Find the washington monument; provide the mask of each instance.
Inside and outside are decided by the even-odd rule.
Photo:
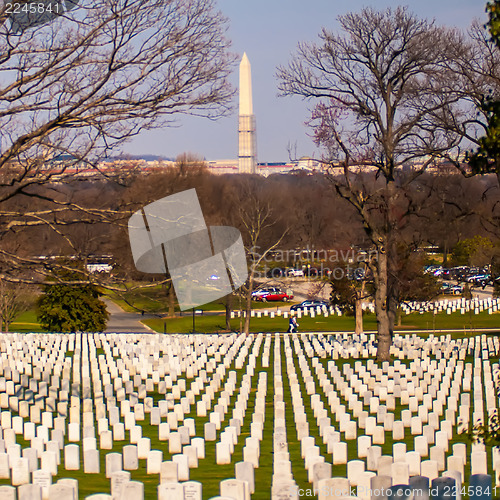
[[[239,163],[239,173],[257,173],[256,146],[256,126],[255,117],[253,113],[252,98],[251,69],[250,63],[246,54],[244,52],[239,68]]]

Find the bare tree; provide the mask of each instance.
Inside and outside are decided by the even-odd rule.
[[[62,226],[72,224],[76,217],[81,222],[110,221],[116,219],[116,210],[105,206],[89,209],[77,205],[71,198],[47,189],[41,190],[40,185],[57,186],[73,178],[76,170],[88,169],[99,175],[98,162],[142,130],[170,125],[179,113],[198,114],[214,119],[228,112],[232,91],[227,79],[235,59],[228,52],[229,42],[225,36],[226,20],[216,9],[212,0],[84,0],[78,4],[67,1],[65,10],[56,14],[40,11],[33,17],[20,17],[11,12],[9,4],[4,3],[0,12],[0,129],[0,241],[11,231],[44,225],[57,232]],[[15,251],[8,251],[2,245],[0,274],[7,278],[5,270],[26,266],[28,262],[19,259]],[[8,201],[20,196],[33,200],[44,200],[49,206],[39,211],[33,203],[28,209],[5,208]],[[37,7],[48,4],[32,3]]]
[[[355,333],[359,334],[363,333],[363,311],[362,306],[364,301],[370,298],[372,295],[369,285],[367,288],[366,266],[364,262],[359,262],[357,267],[353,269],[349,264],[343,262],[341,267],[336,268],[342,271],[340,276],[332,276],[331,283],[331,290],[330,299],[331,303],[341,308],[346,312],[353,313],[355,320]]]
[[[398,233],[407,222],[415,206],[405,196],[407,186],[436,161],[440,155],[456,147],[460,139],[457,134],[443,129],[439,114],[453,112],[461,98],[459,84],[450,76],[449,61],[461,46],[460,34],[417,18],[404,8],[379,12],[366,8],[358,14],[347,14],[339,18],[343,34],[337,35],[325,29],[320,33],[320,44],[302,43],[288,67],[278,68],[282,95],[298,95],[308,99],[319,100],[311,120],[317,142],[326,148],[324,163],[336,191],[356,209],[366,233],[377,252],[377,258],[369,263],[374,281],[378,337],[378,360],[388,360],[397,308],[398,287],[394,263]],[[372,172],[361,178],[362,171]]]
[[[462,86],[462,96],[460,113],[441,113],[442,127],[464,138],[460,150],[444,155],[466,177],[478,175],[484,177],[487,184],[484,191],[485,210],[480,222],[498,237],[500,225],[500,142],[499,138],[500,122],[500,51],[498,47],[498,33],[487,30],[485,26],[475,21],[469,29],[466,50],[456,50],[457,57],[450,61],[450,68],[453,73],[453,78]],[[495,4],[490,3],[490,29],[494,18]],[[496,179],[495,186],[490,182],[492,177]]]
[[[252,305],[252,293],[254,289],[256,274],[268,255],[281,244],[288,230],[286,223],[281,218],[276,209],[276,195],[269,189],[270,185],[264,179],[251,176],[245,176],[240,179],[231,182],[231,194],[226,197],[227,209],[225,219],[229,224],[240,229],[248,261],[248,278],[245,284],[236,292],[244,305],[245,317],[241,329],[244,333],[249,334]]]
[[[462,87],[462,109],[459,115],[447,113],[442,115],[443,126],[461,135],[464,139],[461,153],[466,155],[446,155],[460,170],[466,176],[491,173],[496,176],[500,187],[500,147],[498,139],[498,132],[500,112],[500,51],[485,26],[475,21],[469,29],[466,50],[457,50],[457,57],[450,61],[450,68],[454,73],[454,78],[459,81]]]
[[[0,331],[8,332],[10,325],[19,314],[29,309],[34,304],[34,292],[25,285],[16,285],[0,280]]]

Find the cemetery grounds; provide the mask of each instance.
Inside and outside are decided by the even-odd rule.
[[[6,499],[17,486],[19,500],[24,483],[41,484],[46,498],[62,498],[53,484],[73,488],[76,483],[63,480],[70,477],[78,481],[78,499],[115,490],[113,498],[156,499],[159,484],[164,498],[174,498],[165,485],[176,481],[191,485],[191,498],[209,499],[223,493],[245,498],[244,480],[248,480],[253,499],[286,498],[284,491],[295,485],[304,498],[318,498],[310,493],[320,480],[334,477],[347,478],[361,500],[367,499],[371,478],[377,475],[391,476],[394,484],[408,484],[410,477],[421,475],[431,478],[459,474],[466,487],[471,474],[491,473],[494,479],[500,468],[500,455],[492,447],[473,443],[467,435],[473,424],[497,409],[496,385],[500,344],[497,335],[395,335],[391,363],[375,363],[376,346],[374,334],[353,335],[349,333],[174,335],[130,334],[11,334],[0,337],[0,395],[2,439],[0,443],[0,485]],[[115,496],[123,481],[130,486],[127,496]],[[254,468],[240,464],[249,461]]]

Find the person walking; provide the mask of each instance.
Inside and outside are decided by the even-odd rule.
[[[298,323],[295,317],[296,316],[290,316],[289,322],[289,326],[288,333],[297,333],[298,331]]]

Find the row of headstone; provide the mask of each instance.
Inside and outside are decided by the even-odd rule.
[[[292,473],[292,465],[288,449],[287,428],[286,422],[282,368],[281,359],[281,339],[279,335],[276,335],[274,341],[274,402],[273,406],[274,410],[273,443],[273,472],[271,490],[271,498],[274,500],[298,500],[297,486]],[[284,340],[286,345],[286,337]]]
[[[459,311],[463,314],[473,311],[475,315],[487,310],[490,315],[500,311],[500,299],[491,297],[481,299],[477,297],[471,299],[461,298],[453,300],[446,299],[432,302],[418,302],[414,301],[401,304],[401,308],[405,314],[410,314],[414,312],[418,312],[422,313],[427,312],[437,313],[444,312],[448,314]],[[363,304],[363,308],[374,312],[373,304]]]
[[[426,435],[417,436],[415,440],[415,452],[405,452],[404,462],[409,462],[402,465],[395,465],[392,469],[408,469],[408,475],[416,475],[421,473],[422,468],[432,476],[437,476],[438,472],[445,470],[445,452],[448,452],[448,447],[452,434],[455,422],[454,415],[456,408],[453,404],[456,400],[456,396],[460,391],[464,366],[462,361],[456,365],[451,365],[449,372],[453,371],[455,377],[446,383],[442,394],[446,397],[451,387],[452,395],[447,397],[448,404],[452,406],[446,416],[450,419],[439,422],[439,418],[443,413],[442,407],[434,421],[435,429],[431,426],[426,429],[432,431]],[[376,427],[377,420],[383,421],[384,425],[381,429],[381,435],[386,430],[387,418],[387,408],[383,408],[384,412],[379,412],[378,398],[369,397],[371,403],[376,400],[377,406],[370,404],[370,411],[377,411],[377,418],[362,415],[364,422],[359,426],[363,428],[367,426],[372,429],[364,436],[357,437],[358,430],[355,426],[355,422],[350,422],[349,417],[344,423],[341,415],[346,415],[345,410],[340,404],[340,399],[331,392],[331,382],[326,382],[325,371],[316,357],[312,361],[317,370],[317,378],[328,396],[329,401],[332,406],[331,411],[340,421],[340,431],[345,435],[344,439],[358,439],[358,454],[368,456],[381,447],[372,447],[376,442],[373,431]],[[330,428],[330,423],[315,388],[311,386],[307,393],[311,395],[311,402],[320,432],[329,439],[328,446],[333,455],[334,464],[347,463],[346,452],[347,448],[346,443],[340,443],[340,436],[338,432]],[[486,473],[486,453],[481,445],[474,445],[471,457],[471,473]],[[454,454],[448,457],[447,462],[448,468],[452,468],[463,475],[464,466],[466,462],[465,445],[454,446]],[[351,392],[347,393],[348,386],[347,381],[340,382],[343,378],[332,361],[328,363],[334,383],[339,385],[342,396],[352,404]],[[296,350],[295,354],[301,367],[301,372],[304,377],[306,387],[314,382],[306,380],[310,377],[309,368],[306,359],[303,355],[298,337],[294,336]],[[412,428],[412,434],[422,434],[422,420],[418,417],[412,417],[407,421],[407,425]],[[464,398],[464,411],[469,411],[470,399]],[[301,336],[305,346],[304,350],[308,350],[307,344],[308,340]],[[427,441],[437,444],[429,450]],[[422,457],[428,456],[430,450],[431,460],[424,461]],[[424,378],[424,368],[428,369],[427,365],[421,369],[421,377]],[[418,397],[412,401],[417,405],[414,409],[418,407]],[[350,465],[356,470],[355,460],[353,464],[348,464],[348,470]],[[474,402],[483,401],[476,395]],[[471,369],[466,370],[466,375],[471,376]],[[355,381],[349,372],[349,382]],[[445,360],[440,361],[442,367],[446,366]],[[400,471],[394,470],[394,475],[398,475]],[[349,365],[344,365],[344,369],[349,370]],[[374,384],[374,389],[383,384]],[[485,387],[493,387],[488,382]],[[476,372],[480,369],[480,365],[476,367]],[[296,394],[292,389],[292,398]],[[356,368],[362,367],[360,362]],[[394,368],[401,367],[401,363]],[[478,381],[478,388],[482,386]],[[388,371],[388,365],[384,369]],[[363,409],[363,403],[359,408]],[[422,390],[421,399],[424,395]],[[293,382],[292,375],[289,376]],[[395,444],[395,455],[397,446]],[[382,376],[382,369],[379,376]],[[286,357],[292,358],[292,355]],[[405,436],[403,434],[399,439]],[[393,461],[391,457],[391,465]]]
[[[74,339],[75,362],[72,367],[54,349],[61,345],[50,339],[52,350],[41,356],[53,368],[46,374],[41,369],[36,376],[23,379],[25,370],[35,375],[35,367],[25,369],[20,361],[37,350],[10,349],[11,360],[0,356],[1,375],[5,382],[5,394],[14,399],[35,380],[43,395],[29,407],[40,409],[40,422],[25,421],[31,417],[20,417],[20,399],[0,414],[0,426],[2,427],[3,452],[0,448],[0,469],[9,479],[28,485],[39,470],[53,477],[61,466],[81,467],[89,474],[105,473],[99,470],[99,456],[113,445],[120,423],[129,432],[122,454],[105,459],[109,474],[136,469],[138,460],[145,459],[149,474],[160,474],[166,462],[176,463],[177,481],[188,481],[190,469],[203,459],[204,440],[211,433],[217,445],[235,446],[244,424],[259,350],[265,337],[263,359],[268,358],[272,340],[274,341],[274,427],[275,460],[273,485],[281,485],[281,475],[288,473],[288,432],[285,416],[283,374],[281,369],[282,349],[286,360],[286,382],[291,386],[292,408],[290,408],[305,465],[312,485],[327,475],[330,460],[334,465],[345,464],[347,476],[384,471],[392,477],[412,477],[425,472],[429,478],[445,470],[460,473],[486,472],[486,451],[476,444],[470,452],[449,444],[461,423],[475,422],[496,409],[495,374],[500,370],[488,357],[497,349],[498,342],[488,337],[455,341],[447,336],[423,340],[415,336],[395,336],[395,347],[404,359],[414,359],[409,365],[396,361],[393,366],[371,363],[346,364],[340,370],[335,362],[323,360],[342,350],[355,350],[359,357],[367,356],[374,347],[371,335],[232,336],[226,343],[219,343],[219,362],[212,363],[217,352],[210,351],[203,363],[193,367],[197,347],[202,358],[211,348],[189,341],[185,352],[165,342],[165,347],[178,361],[168,363],[170,382],[161,408],[147,399],[151,388],[157,390],[159,381],[160,356],[155,357],[154,349],[124,348],[129,362],[117,367],[113,354],[122,341],[114,338],[115,344],[96,336],[82,336],[83,342]],[[244,461],[258,467],[265,414],[267,379],[265,372],[259,374],[255,408],[250,426],[250,437],[245,441]],[[149,417],[171,447],[170,460],[164,462],[162,450],[151,450],[151,442],[142,436],[142,423]],[[378,454],[388,431],[394,439],[408,432],[414,436],[415,450],[404,450],[395,443],[390,461]],[[196,436],[195,422],[189,415],[202,401],[213,426],[204,428],[204,437]],[[321,436],[311,436],[305,408],[311,406]],[[46,405],[68,403],[67,415],[54,418]],[[454,351],[479,353],[472,364],[448,355]],[[347,460],[347,442],[355,442],[358,455],[355,460]],[[17,435],[29,438],[31,446],[22,450],[16,442]],[[322,439],[331,456],[322,456],[315,440]],[[237,388],[236,371],[229,371],[233,365],[235,369],[247,367]],[[402,405],[400,421],[389,417],[394,414],[396,405]],[[138,356],[147,354],[147,364]],[[70,383],[70,392],[62,389]]]
[[[306,307],[288,311],[282,311],[281,309],[273,310],[251,310],[250,315],[251,318],[259,318],[268,317],[272,319],[283,317],[285,320],[291,316],[296,316],[300,319],[304,316],[309,316],[312,318],[321,315],[325,317],[332,315],[342,316],[342,310],[336,306],[318,306],[314,308]],[[238,310],[238,311],[231,311],[231,319],[246,317],[247,311]]]
[[[57,467],[61,462],[61,451],[64,451],[64,464],[70,470],[78,470],[80,466],[80,447],[76,444],[69,444],[64,447],[64,435],[67,431],[71,432],[77,425],[80,429],[80,397],[70,396],[73,400],[75,411],[70,413],[70,422],[67,427],[61,426],[61,420],[56,420],[57,429],[51,429],[54,423],[47,417],[52,417],[52,413],[43,414],[43,425],[36,426],[31,421],[24,424],[23,417],[14,416],[15,409],[11,409],[12,412],[3,412],[0,422],[8,440],[12,440],[4,461],[7,471],[4,476],[12,478],[15,484],[28,483],[31,478],[39,478],[42,472],[51,476],[57,474]],[[133,419],[129,419],[131,424],[126,426],[130,433],[131,439],[135,444],[123,447],[123,455],[118,453],[109,453],[106,457],[106,472],[107,476],[122,468],[136,470],[138,459],[143,458],[147,460],[147,473],[161,473],[162,451],[150,449],[150,440],[141,436],[140,426],[134,424],[143,419],[141,413],[154,413],[154,408],[147,409],[147,398],[143,404],[137,402],[138,397],[133,403]],[[99,441],[95,438],[95,429],[78,437],[75,441],[82,441],[84,468],[85,473],[99,473],[99,451],[111,448],[113,433],[116,438],[116,421],[112,431],[109,428],[109,422],[117,415],[110,411],[109,418],[103,417],[96,421]],[[224,369],[219,372],[221,376],[216,384],[216,389],[218,389],[225,373],[226,366],[230,366],[235,356],[239,353],[235,364],[237,368],[246,362],[246,354],[243,349],[239,351],[239,347],[244,344],[244,337],[240,336],[235,344],[238,348],[231,348],[225,351],[226,356],[223,363],[218,365]],[[83,400],[83,419],[90,417],[84,429],[91,429],[95,423],[92,413],[95,405],[95,398],[89,397]],[[90,374],[84,370],[82,377],[83,392],[88,391],[88,396],[92,396],[92,391],[96,385],[100,388],[100,373],[96,373],[92,381],[85,381],[85,376]],[[32,441],[32,448],[23,450],[23,458],[20,457],[20,447],[15,443],[16,435],[23,434]],[[239,413],[239,419],[235,414],[235,423],[243,419],[246,409],[244,393],[240,393],[238,400],[241,404],[234,409],[234,413]],[[15,381],[17,377],[16,372],[2,363],[3,373],[6,387],[9,385],[8,392],[13,392],[8,382],[14,382],[6,379],[12,377]],[[247,373],[245,389],[247,397],[251,389],[250,381],[255,367],[255,355],[247,367]],[[204,449],[203,438],[194,438],[191,444],[196,448],[197,454],[204,455]],[[125,411],[121,416],[127,420],[127,415],[131,414],[130,407],[124,408],[124,403],[129,401],[121,400],[121,406]],[[76,349],[83,353],[82,364],[90,357],[85,355],[85,349],[76,342]],[[183,419],[184,427],[194,428],[194,419]],[[42,386],[42,394],[53,392],[56,400],[58,396],[57,391],[52,391],[52,385],[47,392],[45,384],[45,390]],[[107,404],[112,398],[114,387],[108,387]],[[179,456],[183,457],[185,452],[188,459],[191,459],[185,445]],[[246,340],[247,346],[251,346],[254,340],[253,336]],[[41,461],[42,470],[39,474],[37,469],[38,461]],[[178,467],[183,461],[176,462],[177,456],[173,456],[173,461]],[[49,440],[49,431],[59,433],[52,436],[52,441]],[[68,386],[69,379],[63,379],[63,386]],[[265,408],[265,402],[260,398],[260,407]],[[181,474],[177,474],[177,480],[184,479]],[[230,375],[230,383],[237,373],[232,372],[234,376]],[[32,469],[26,474],[27,464]],[[226,401],[226,410],[228,401],[223,394],[222,398]],[[260,424],[260,433],[262,433],[262,421]],[[207,372],[213,371],[214,366],[211,371],[209,366]],[[254,432],[255,433],[259,430],[256,426]],[[48,383],[41,381],[40,385]],[[30,465],[34,460],[36,465]],[[187,389],[184,383],[183,390]],[[64,397],[68,397],[63,394],[58,394]],[[140,386],[140,381],[135,384]],[[154,390],[154,385],[149,389]],[[14,462],[15,457],[19,462]],[[258,341],[262,341],[261,335]],[[77,375],[76,369],[73,375]],[[58,383],[52,379],[53,383]],[[189,408],[185,411],[189,412]],[[75,418],[71,418],[74,414]]]

